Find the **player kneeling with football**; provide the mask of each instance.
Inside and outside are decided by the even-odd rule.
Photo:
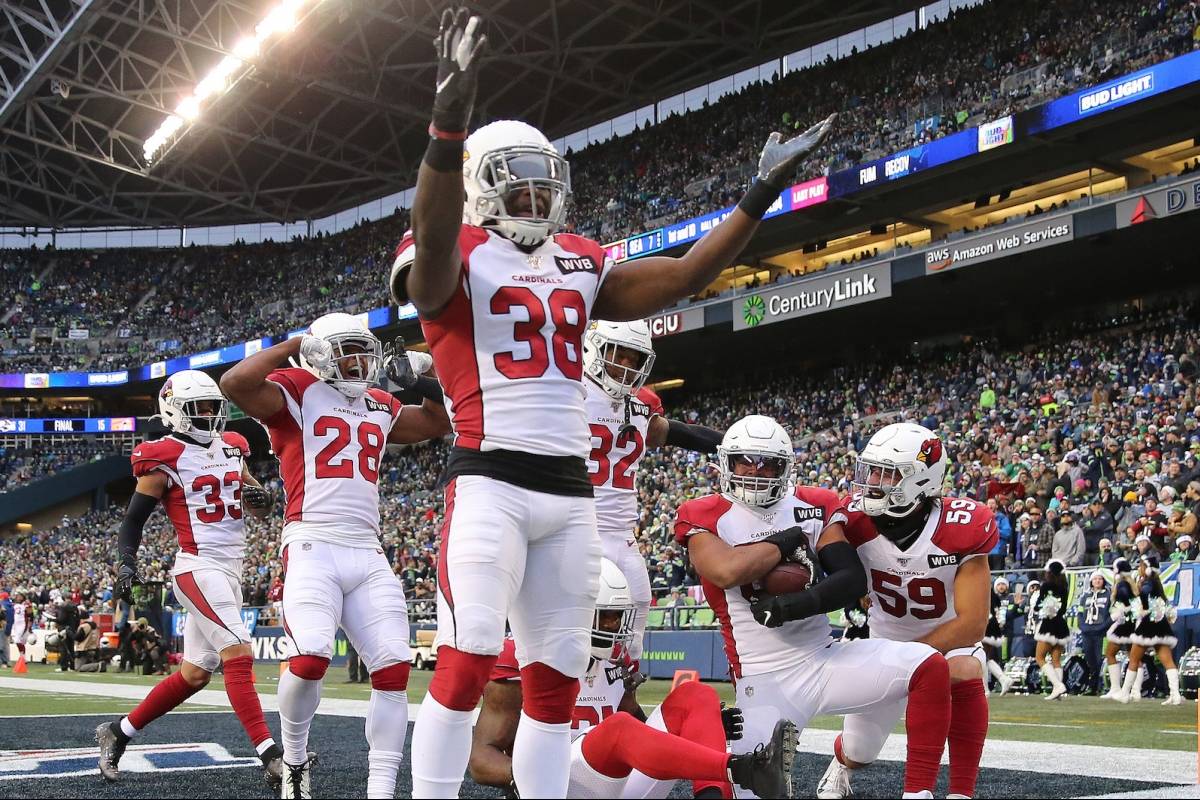
[[[604,558],[592,633],[592,656],[580,690],[571,725],[573,742],[567,798],[666,798],[677,780],[692,780],[695,797],[731,797],[731,782],[770,797],[790,797],[791,766],[796,744],[795,726],[782,722],[775,726],[769,745],[750,754],[730,756],[725,741],[741,737],[741,718],[737,709],[722,709],[715,689],[700,682],[687,682],[674,689],[647,718],[636,698],[636,688],[646,677],[631,669],[628,648],[634,637],[633,620],[636,606],[624,576],[614,563]],[[484,692],[482,709],[474,730],[469,769],[476,783],[515,790],[511,756],[522,709],[521,675],[516,650],[521,644],[507,639]]]
[[[949,673],[945,657],[924,643],[861,639],[831,647],[831,629],[826,614],[858,602],[867,590],[864,568],[844,532],[848,516],[834,491],[791,484],[794,459],[791,437],[772,419],[753,414],[731,425],[718,449],[719,493],[688,501],[677,509],[675,537],[687,546],[692,564],[701,577],[706,598],[720,621],[739,705],[745,716],[745,737],[732,747],[743,753],[764,741],[779,718],[789,719],[802,729],[814,715],[848,713],[891,706],[907,697],[908,752],[903,797],[931,797],[950,721]],[[805,576],[791,563],[778,570],[780,562],[800,562],[809,574]]]

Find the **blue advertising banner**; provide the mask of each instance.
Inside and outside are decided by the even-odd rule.
[[[972,128],[863,164],[831,174],[828,179],[829,192],[832,197],[844,196],[877,185],[892,181],[976,154],[978,150],[978,131]]]
[[[289,640],[282,627],[270,626],[257,627],[251,632],[252,646],[255,662],[276,662],[287,659],[292,655],[288,644]],[[339,629],[336,634],[330,666],[341,667],[347,663],[348,642],[343,631]]]

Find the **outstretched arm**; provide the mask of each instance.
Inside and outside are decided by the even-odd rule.
[[[757,180],[733,212],[681,257],[650,257],[612,266],[593,308],[593,318],[620,321],[641,319],[683,298],[700,292],[744,250],[768,209],[785,188],[802,161],[827,135],[836,117],[832,115],[785,143],[779,133],[772,133],[760,156]]]
[[[486,36],[476,36],[481,20],[464,9],[447,10],[443,14],[438,36],[434,42],[438,63],[436,92],[430,132],[431,138],[419,170],[413,206],[413,261],[406,277],[401,273],[393,278],[392,295],[400,303],[406,296],[426,318],[436,316],[449,301],[458,283],[461,267],[458,239],[463,211],[463,149],[476,92],[479,56],[486,43]]]
[[[689,424],[678,420],[668,419],[660,415],[656,415],[650,419],[647,435],[647,448],[656,448],[665,444],[702,453],[715,452],[723,437],[721,432],[701,425]]]

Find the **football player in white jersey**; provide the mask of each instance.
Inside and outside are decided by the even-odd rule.
[[[34,612],[33,605],[23,588],[15,588],[13,595],[13,623],[10,635],[18,651],[18,659],[24,658],[26,650],[26,639],[31,629],[34,618]]]
[[[735,752],[746,752],[765,740],[777,720],[787,718],[803,729],[812,716],[889,707],[907,696],[908,754],[904,782],[904,797],[932,797],[949,722],[949,675],[945,657],[926,644],[863,638],[832,646],[828,613],[856,602],[867,591],[863,567],[844,533],[848,515],[833,491],[791,484],[794,453],[789,435],[771,418],[751,414],[730,426],[718,451],[720,492],[684,502],[677,511],[675,538],[686,545],[709,602],[720,622],[736,691],[736,703],[745,716],[745,737],[732,745]],[[803,591],[776,595],[766,593],[760,582],[782,561],[799,562],[808,568],[813,580]]]
[[[987,506],[969,499],[940,498],[948,458],[940,439],[930,430],[914,423],[894,423],[875,432],[856,461],[853,494],[846,499],[846,534],[867,570],[872,603],[871,636],[901,642],[923,642],[943,653],[950,667],[951,716],[948,734],[950,777],[948,797],[972,797],[988,726],[988,706],[983,680],[986,668],[982,642],[991,608],[991,583],[987,556],[999,536],[994,518]],[[892,705],[845,717],[843,732],[835,742],[835,756],[818,786],[818,797],[850,797],[850,770],[872,762],[905,709],[903,698]]]
[[[375,385],[381,375],[382,346],[360,318],[335,312],[314,320],[307,333],[248,357],[222,377],[221,384],[232,401],[265,424],[280,465],[287,500],[281,550],[285,574],[283,624],[291,653],[288,670],[280,679],[279,698],[285,766],[283,797],[309,796],[308,732],[320,700],[321,683],[332,655],[336,631],[340,624],[371,676],[372,690],[366,726],[369,748],[367,797],[393,797],[407,731],[407,684],[411,659],[404,592],[380,545],[378,474],[386,443],[416,443],[449,433],[446,411],[431,401],[408,407]],[[299,367],[286,367],[291,359],[298,359]]]
[[[585,459],[590,451],[583,388],[582,340],[591,319],[637,320],[705,287],[742,251],[805,157],[830,130],[832,117],[787,142],[772,133],[761,155],[757,182],[730,216],[680,258],[650,257],[615,266],[596,242],[562,231],[570,194],[569,166],[541,132],[522,122],[499,120],[467,135],[484,43],[478,18],[447,9],[436,41],[438,72],[429,143],[418,175],[411,233],[399,245],[389,284],[395,301],[415,304],[444,388],[456,438],[447,466],[446,511],[439,557],[437,667],[413,733],[414,794],[425,797],[456,797],[469,756],[472,714],[503,643],[506,619],[512,627],[523,675],[523,716],[513,751],[516,786],[526,796],[561,797],[567,786],[571,710],[589,656],[588,635],[601,552]]]
[[[631,670],[628,648],[633,638],[632,621],[634,605],[628,584],[616,565],[604,558],[591,635],[591,659],[573,713],[571,727],[572,747],[567,798],[666,798],[678,780],[691,780],[694,797],[730,797],[731,781],[747,786],[768,797],[791,797],[790,777],[796,742],[795,727],[781,722],[769,746],[751,755],[729,756],[726,741],[740,737],[741,716],[737,708],[723,709],[714,688],[696,681],[678,685],[648,717],[636,699],[636,687],[644,677]],[[514,789],[511,752],[521,719],[522,677],[513,640],[508,638],[494,666],[474,732],[469,768],[472,779],[480,784]]]
[[[207,685],[218,665],[223,667],[225,689],[234,710],[267,770],[267,781],[277,788],[282,778],[282,752],[270,735],[253,681],[251,638],[241,616],[241,584],[245,539],[244,512],[264,518],[272,507],[271,497],[251,475],[244,461],[251,454],[245,437],[225,430],[228,406],[215,381],[202,371],[186,370],[170,375],[158,393],[159,414],[171,434],[157,440],[143,442],[135,448],[130,459],[137,484],[118,534],[120,559],[115,594],[132,603],[131,587],[139,581],[136,558],[145,523],[160,501],[176,532],[180,547],[171,572],[178,597],[188,612],[184,630],[184,651],[181,669],[156,685],[135,709],[116,722],[100,724],[95,733],[100,748],[99,769],[106,781],[119,780],[119,761],[130,739],[153,721],[172,710]]]
[[[638,512],[636,472],[646,452],[665,444],[705,453],[715,451],[723,435],[717,430],[665,418],[659,397],[644,385],[655,363],[652,336],[645,320],[629,322],[596,321],[590,325],[583,344],[587,420],[589,424],[592,448],[587,460],[588,473],[594,489],[597,525],[605,558],[616,564],[628,580],[635,604],[634,637],[629,649],[633,661],[640,659],[651,594],[648,572],[636,540]]]

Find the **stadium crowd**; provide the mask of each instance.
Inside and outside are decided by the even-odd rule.
[[[947,20],[850,57],[791,73],[772,83],[754,83],[709,105],[571,154],[574,196],[571,215],[573,229],[605,241],[733,204],[748,187],[758,146],[771,128],[796,129],[835,110],[842,115],[834,134],[809,161],[834,171],[953,132],[1193,49],[1200,40],[1200,4],[1195,0],[1114,0],[1101,10],[1084,0],[1048,4],[1023,0],[954,11]],[[384,304],[377,277],[409,221],[406,209],[338,234],[288,242],[167,250],[0,252],[0,290],[17,305],[0,329],[4,371],[114,370],[284,332],[299,322],[331,309],[358,311]],[[62,338],[71,328],[88,331],[88,340],[29,339],[34,331],[52,329]],[[917,74],[921,79],[897,88],[895,74]]]
[[[60,442],[52,446],[26,447],[0,446],[0,493],[11,491],[33,481],[60,474],[83,463],[118,453],[112,444],[82,439]]]
[[[844,367],[667,398],[669,415],[722,429],[749,412],[772,415],[794,434],[798,480],[848,493],[853,456],[876,428],[897,418],[912,419],[940,432],[952,459],[945,491],[986,501],[997,511],[1001,540],[992,556],[993,569],[1036,569],[1054,556],[1073,566],[1110,564],[1117,555],[1156,548],[1164,559],[1194,559],[1200,503],[1200,399],[1196,382],[1200,343],[1197,307],[1176,307],[1055,330],[1022,347],[1006,347],[987,341],[849,368]],[[52,530],[0,540],[0,587],[10,591],[18,585],[46,597],[53,589],[107,601],[121,508],[63,521]],[[440,441],[390,455],[380,476],[382,531],[387,554],[412,601],[433,598],[442,498],[437,482],[447,451]],[[658,598],[695,582],[685,557],[672,543],[671,524],[675,507],[711,486],[706,456],[668,448],[647,454],[639,473],[639,538]],[[251,605],[269,606],[280,598],[282,569],[277,555],[283,504],[278,502],[273,516],[264,521],[250,520],[243,597]],[[145,576],[166,582],[174,545],[165,515],[157,511],[146,530],[141,559]],[[251,469],[277,497],[283,494],[272,460]]]

